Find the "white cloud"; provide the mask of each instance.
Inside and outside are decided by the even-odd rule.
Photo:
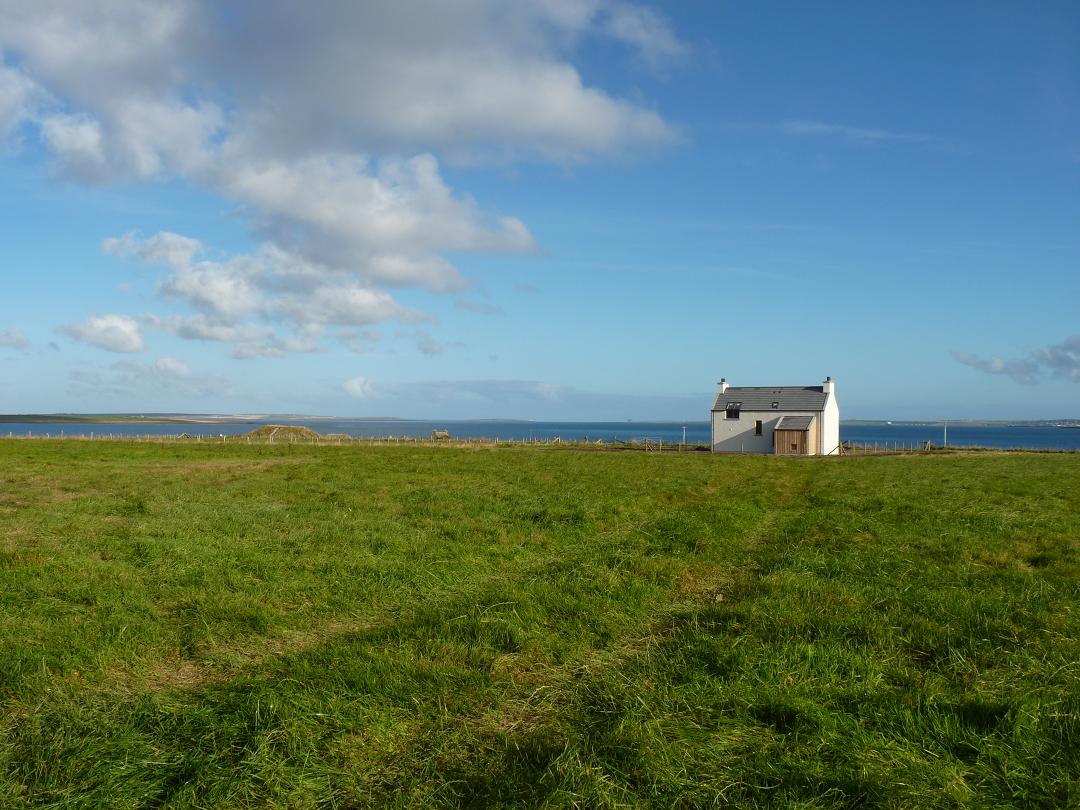
[[[841,124],[802,120],[784,122],[780,128],[786,134],[798,136],[833,137],[856,144],[869,145],[892,143],[931,143],[937,140],[934,136],[917,133],[899,132],[873,128],[858,127]]]
[[[680,41],[668,24],[666,20],[648,7],[625,3],[611,3],[601,17],[602,30],[606,33],[638,48],[643,58],[654,65],[684,55],[687,50],[686,45]]]
[[[102,251],[108,255],[132,258],[151,263],[159,263],[175,269],[186,268],[190,266],[195,256],[203,252],[202,244],[198,240],[169,232],[160,232],[148,238],[140,238],[136,232],[128,232],[119,237],[105,239],[102,244]]]
[[[655,112],[586,85],[564,53],[574,38],[585,34],[612,37],[653,54],[664,30],[674,39],[656,14],[652,36],[637,34],[624,20],[637,5],[609,2],[582,3],[486,0],[447,3],[442,0],[414,0],[408,3],[355,3],[325,7],[317,16],[295,3],[237,2],[234,13],[246,23],[236,34],[217,29],[216,41],[202,44],[204,67],[226,77],[247,98],[262,99],[261,105],[243,111],[241,127],[278,154],[303,152],[317,138],[321,150],[336,151],[359,144],[362,150],[379,151],[513,152],[565,159],[667,140],[673,131]],[[260,42],[277,42],[278,48],[251,47]]]
[[[430,357],[439,355],[444,352],[445,347],[441,344],[428,332],[421,330],[416,332],[413,336],[417,349],[423,354]]]
[[[1046,370],[1055,378],[1080,383],[1080,335],[1074,335],[1065,339],[1062,343],[1048,346],[1032,352],[1026,359],[1005,359],[998,357],[985,358],[969,353],[953,352],[953,357],[960,362],[985,373],[1006,376],[1021,384],[1035,384],[1039,382],[1039,371]]]
[[[24,350],[30,347],[31,343],[22,331],[14,327],[9,327],[0,333],[0,347],[18,350]]]
[[[614,41],[647,62],[656,63],[686,49],[662,16],[641,4],[619,0],[415,0],[405,3],[329,3],[312,10],[287,0],[238,0],[226,10],[209,0],[98,0],[6,0],[0,30],[0,130],[31,121],[60,172],[88,183],[179,178],[235,201],[263,247],[253,254],[216,261],[198,240],[166,232],[143,240],[131,233],[104,242],[106,253],[164,265],[172,271],[159,288],[163,295],[193,307],[218,329],[259,321],[286,324],[302,336],[327,325],[360,326],[387,320],[418,321],[424,315],[399,305],[382,287],[411,286],[442,293],[462,291],[469,285],[447,256],[459,252],[520,253],[537,249],[527,226],[512,216],[491,214],[444,182],[439,160],[527,160],[573,162],[671,141],[676,132],[658,112],[586,82],[572,60],[579,42],[590,37]],[[121,351],[141,350],[141,336],[122,325],[86,323],[69,333]],[[287,350],[280,343],[233,342],[234,352],[246,356]]]
[[[146,316],[148,325],[185,339],[192,340],[227,343],[231,345],[231,355],[239,360],[259,357],[282,357],[291,352],[310,353],[319,351],[318,342],[310,337],[281,336],[269,325],[252,323],[234,324],[217,321],[203,314],[191,316],[172,316],[165,318]]]
[[[335,332],[334,337],[353,353],[363,354],[369,352],[382,338],[382,333],[372,330],[343,329]]]
[[[430,319],[420,312],[401,306],[388,294],[382,291],[354,284],[338,285],[324,285],[302,293],[287,294],[276,300],[272,306],[273,311],[304,327],[327,325],[360,326],[391,320],[411,322]]]
[[[456,308],[471,312],[492,316],[505,315],[505,311],[500,307],[485,302],[481,302],[458,298],[453,302]]]
[[[455,268],[438,254],[445,251],[520,252],[534,250],[535,244],[525,225],[515,218],[485,216],[471,200],[457,198],[440,177],[437,162],[430,154],[408,160],[387,159],[376,163],[361,157],[323,155],[293,162],[271,161],[255,163],[242,157],[224,162],[217,181],[229,196],[246,203],[256,231],[273,243],[306,260],[360,275],[371,282],[400,286],[421,286],[437,291],[459,289],[465,284]]]
[[[166,356],[158,359],[154,364],[153,368],[159,373],[176,378],[187,378],[191,376],[191,368],[185,361],[175,358]]]
[[[164,355],[153,362],[120,361],[112,364],[107,372],[81,370],[72,372],[70,378],[77,389],[88,389],[98,393],[104,391],[121,396],[136,396],[140,398],[151,395],[209,397],[226,395],[232,392],[232,384],[225,378],[218,375],[195,372],[185,360]]]
[[[575,392],[572,387],[547,382],[524,380],[451,380],[404,383],[394,386],[383,386],[384,393],[404,400],[449,403],[458,402],[503,405],[525,402],[539,402],[554,403]]]
[[[375,389],[371,380],[361,376],[357,376],[346,381],[342,387],[350,396],[360,399],[369,398],[374,395]]]
[[[1055,376],[1067,380],[1080,383],[1080,335],[1073,335],[1060,344],[1046,347],[1035,352],[1034,359],[1042,365],[1050,369]]]
[[[59,166],[78,179],[90,183],[107,181],[110,173],[101,128],[97,122],[87,117],[60,113],[47,116],[41,120],[42,137],[57,159]]]
[[[0,48],[15,53],[25,72],[75,112],[88,115],[104,133],[106,165],[121,175],[143,177],[163,171],[195,171],[220,141],[231,140],[259,158],[287,159],[322,153],[444,150],[573,159],[671,139],[673,129],[654,111],[586,84],[570,59],[576,42],[584,37],[613,38],[652,63],[686,49],[663,18],[644,5],[616,0],[480,0],[326,4],[317,13],[287,0],[237,0],[226,13],[209,0],[150,0],[134,5],[125,1],[16,0],[5,3]]]
[[[76,340],[117,353],[135,353],[143,351],[144,343],[139,322],[129,317],[116,314],[107,314],[93,317],[82,323],[68,325],[60,328],[60,331]]]
[[[106,240],[103,247],[109,253],[163,265],[171,271],[159,285],[159,292],[167,299],[180,300],[200,311],[195,316],[147,317],[147,323],[183,338],[231,343],[235,357],[280,356],[288,352],[308,352],[318,350],[317,339],[328,326],[365,326],[392,320],[409,323],[433,320],[424,313],[401,305],[390,294],[356,278],[359,274],[312,263],[269,244],[254,253],[232,257],[220,262],[208,260],[192,261],[203,252],[199,241],[171,233],[160,233],[144,240],[133,234]],[[299,337],[281,338],[271,323],[284,324]]]
[[[160,291],[165,295],[181,299],[201,309],[231,321],[238,318],[257,314],[263,311],[264,304],[262,295],[245,265],[245,261],[234,261],[223,264],[205,262],[193,267],[181,267],[161,285]]]
[[[42,93],[39,87],[20,70],[4,66],[0,60],[0,142],[9,137],[14,130],[22,123],[33,116],[36,104],[40,102]]]
[[[1006,376],[1021,384],[1035,384],[1037,380],[1038,364],[1030,360],[1008,360],[998,357],[983,358],[969,353],[953,352],[954,358],[961,363],[985,373]]]

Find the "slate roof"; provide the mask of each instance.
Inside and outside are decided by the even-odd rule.
[[[729,387],[724,393],[717,396],[712,411],[725,411],[730,403],[741,403],[741,411],[823,411],[827,398],[822,386],[807,386],[805,387]],[[773,407],[773,402],[777,402],[777,407]]]
[[[775,430],[793,430],[804,431],[809,429],[814,418],[811,416],[784,416],[778,423]]]

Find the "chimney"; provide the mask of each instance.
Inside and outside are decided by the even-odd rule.
[[[726,378],[722,378],[718,384],[717,389],[718,395],[724,394],[729,387]]]
[[[835,392],[835,383],[829,375],[823,383],[823,392],[829,395],[833,395]]]

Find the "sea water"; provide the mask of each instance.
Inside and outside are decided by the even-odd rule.
[[[0,423],[0,436],[85,437],[177,436],[183,434],[205,437],[238,436],[266,424],[282,424],[308,427],[322,434],[342,433],[356,438],[395,437],[429,437],[433,430],[447,430],[453,438],[548,441],[557,438],[564,442],[661,441],[667,445],[682,443],[684,435],[688,445],[706,445],[711,441],[708,421],[623,422],[589,421],[574,422],[466,420],[379,420],[336,418],[277,418],[194,423]],[[949,423],[947,430],[948,446],[1058,450],[1080,450],[1080,429],[1021,425]],[[864,445],[910,447],[930,442],[939,447],[946,443],[945,425],[878,422],[841,423],[841,441]]]

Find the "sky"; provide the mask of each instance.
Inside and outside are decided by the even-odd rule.
[[[706,419],[718,379],[737,385],[815,385],[832,375],[844,419],[1080,418],[1080,6],[1074,2],[843,3],[589,0],[330,0],[301,4],[279,0],[0,0],[0,412],[274,413],[429,418]]]

